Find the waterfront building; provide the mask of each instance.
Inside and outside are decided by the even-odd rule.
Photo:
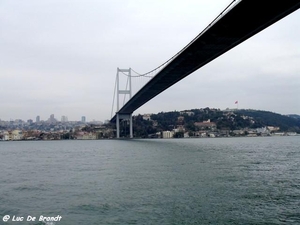
[[[12,140],[12,137],[11,132],[7,131],[4,131],[3,134],[3,140],[6,141]]]
[[[172,131],[163,131],[162,134],[163,134],[163,138],[173,138],[174,134],[174,132]]]
[[[21,140],[23,138],[23,134],[21,130],[13,130],[11,133],[12,137],[11,135],[11,140]]]

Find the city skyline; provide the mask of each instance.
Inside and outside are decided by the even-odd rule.
[[[0,91],[0,120],[21,119],[35,121],[36,116],[40,114],[41,120],[51,114],[68,117],[68,121],[79,120],[84,115],[88,118],[103,121],[110,118],[115,78],[117,67],[127,69],[131,67],[136,71],[142,73],[149,71],[164,62],[180,50],[208,25],[232,0],[200,1],[137,1],[133,0],[117,1],[99,1],[89,0],[84,3],[67,0],[54,0],[18,2],[3,0],[0,9],[0,77],[2,84]],[[223,109],[236,107],[235,102],[239,101],[239,108],[265,110],[285,114],[300,114],[300,75],[300,66],[298,62],[300,57],[299,25],[300,15],[298,10],[210,63],[170,88],[137,110],[133,115],[206,107]],[[157,10],[164,13],[156,14]]]
[[[69,116],[63,115],[60,117],[62,119],[59,119],[59,116],[57,117],[56,118],[54,114],[49,114],[51,115],[47,118],[46,116],[44,120],[40,115],[35,116],[35,120],[34,118],[11,118],[8,120],[4,120],[0,118],[0,121],[10,121],[21,120],[25,122],[27,121],[31,121],[36,123],[43,122],[67,122],[76,121],[87,122],[95,121],[97,120],[93,119],[89,121],[88,121],[85,116],[82,116],[76,120],[69,120],[68,117]],[[84,121],[83,119],[84,117]]]

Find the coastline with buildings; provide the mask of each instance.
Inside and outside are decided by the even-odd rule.
[[[270,112],[255,110],[246,110],[228,109],[224,110],[205,108],[203,109],[197,109],[151,114],[138,115],[133,117],[134,138],[207,138],[230,137],[259,137],[282,136],[295,136],[300,134],[300,120],[297,115],[290,116],[286,116]],[[31,119],[26,122],[19,119],[12,121],[0,121],[0,141],[7,141],[36,140],[89,140],[112,139],[116,137],[116,126],[108,121],[103,122],[99,121],[86,122],[86,116],[82,116],[80,121],[68,121],[68,116],[62,116],[59,122],[52,113],[46,121],[41,120],[39,115],[34,123]],[[126,120],[125,123],[121,123],[121,137],[127,138],[129,134]]]
[[[111,139],[115,138],[115,130],[103,128],[96,128],[102,131],[94,131],[88,132],[80,130],[76,130],[69,132],[54,132],[32,131],[13,130],[11,131],[2,131],[0,135],[1,138],[0,141],[35,141],[58,140],[90,140]],[[261,137],[284,136],[300,136],[300,135],[295,132],[271,132],[266,127],[261,129],[266,131],[262,133],[257,130],[237,130],[233,131],[234,135],[226,133],[207,132],[198,132],[191,136],[187,133],[183,133],[182,135],[178,135],[178,132],[174,130],[172,131],[164,131],[155,133],[147,138],[161,138],[165,139],[178,138],[219,138],[242,137]],[[134,138],[139,138],[138,136]]]
[[[32,119],[25,121],[20,119],[5,121],[0,120],[0,141],[10,141],[33,140],[54,140],[75,139],[82,140],[89,139],[94,139],[107,138],[111,137],[111,130],[106,127],[102,121],[96,121],[86,122],[86,117],[82,116],[80,121],[68,121],[68,116],[62,116],[60,121],[54,117],[54,114],[51,114],[49,118],[45,121],[41,120],[40,116],[36,116],[36,120],[34,123]]]

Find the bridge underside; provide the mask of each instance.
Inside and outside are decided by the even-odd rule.
[[[262,1],[254,0],[242,0],[218,20],[204,32],[192,43],[167,65],[139,91],[119,110],[119,114],[130,114],[151,99],[168,88],[193,72],[242,42],[269,26],[298,9],[300,5],[299,0]],[[111,120],[111,122],[116,122],[116,115]]]

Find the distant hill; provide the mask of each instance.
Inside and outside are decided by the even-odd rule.
[[[201,109],[194,109],[178,111],[162,112],[145,116],[141,115],[134,116],[134,127],[135,135],[139,137],[146,137],[150,134],[169,130],[170,131],[177,129],[182,129],[189,133],[194,133],[204,129],[211,132],[222,133],[225,131],[248,130],[254,130],[268,126],[273,127],[277,127],[279,128],[278,132],[295,132],[300,133],[300,115],[283,115],[276,113],[267,111],[247,109],[235,110],[224,110],[209,108],[203,108]],[[200,128],[198,124],[207,124],[206,128]]]
[[[253,117],[261,126],[276,126],[280,127],[281,131],[298,131],[300,127],[300,120],[294,117],[283,115],[276,113],[267,111],[257,110],[238,110],[238,113],[240,113],[244,115]]]
[[[287,116],[292,118],[300,120],[300,115],[294,114],[288,114]]]

